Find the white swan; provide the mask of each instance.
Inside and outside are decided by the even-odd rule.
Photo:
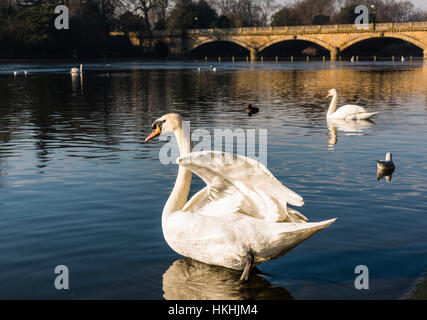
[[[144,141],[148,141],[159,134],[174,133],[178,141],[180,156],[177,160],[179,168],[175,185],[164,207],[162,215],[162,228],[165,239],[171,248],[181,255],[209,264],[222,266],[237,270],[244,270],[240,280],[247,280],[251,268],[261,263],[280,257],[312,235],[330,225],[335,219],[309,223],[302,214],[295,210],[287,207],[287,203],[301,207],[304,202],[300,196],[284,186],[259,162],[242,156],[212,151],[192,152],[192,145],[189,134],[183,130],[181,117],[176,114],[167,114],[156,120],[152,126],[154,130]],[[198,175],[207,185],[187,202],[193,172]]]
[[[80,64],[80,68],[71,68],[71,73],[74,74],[80,74],[78,73],[82,74],[83,72],[83,68],[82,64]]]
[[[333,96],[328,110],[327,117],[329,119],[333,119],[356,120],[365,120],[370,118],[379,112],[374,112],[368,113],[363,107],[356,105],[345,105],[336,110],[337,104],[337,93],[336,89],[330,89],[326,98]]]

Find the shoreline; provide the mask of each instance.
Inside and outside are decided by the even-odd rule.
[[[0,58],[0,63],[13,63],[30,62],[53,63],[72,63],[89,62],[112,61],[159,61],[164,62],[173,61],[195,61],[218,62],[218,57],[210,57],[206,60],[203,58],[172,56],[168,58],[152,57],[127,57],[119,58],[115,57],[109,58]],[[359,62],[400,62],[398,61],[393,61],[391,56],[387,56],[383,57],[377,57],[378,61],[372,61],[371,57],[362,57]],[[275,57],[263,57],[263,60],[259,59],[253,62],[292,62],[289,57],[279,57],[279,61],[275,61]],[[222,62],[250,62],[252,61],[247,61],[245,57],[236,57],[236,61],[233,61],[231,56],[224,56]],[[321,57],[312,57],[309,62],[321,62],[323,61]],[[423,61],[423,56],[412,56],[413,61]],[[300,61],[307,62],[305,57],[295,57],[294,62]],[[345,62],[349,59],[343,58],[342,60],[335,62]],[[331,62],[327,60],[323,62]]]
[[[61,62],[70,62],[91,61],[129,61],[142,60],[153,61],[160,60],[164,61],[175,60],[181,60],[179,59],[171,59],[153,58],[131,57],[129,58],[0,58],[0,63],[19,62],[45,62],[43,63],[50,62],[54,63]]]
[[[401,299],[404,300],[427,300],[427,271],[426,271],[419,277],[409,289],[407,293],[405,293]]]

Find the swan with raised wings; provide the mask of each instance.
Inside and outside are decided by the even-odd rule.
[[[345,105],[341,107],[336,110],[337,106],[337,99],[338,97],[336,89],[330,89],[326,98],[332,97],[332,99],[328,110],[327,117],[329,119],[357,120],[367,120],[379,112],[367,112],[363,107],[356,105]]]
[[[152,124],[153,132],[146,138],[146,142],[160,134],[175,133],[181,155],[176,161],[179,166],[176,182],[163,210],[162,217],[162,227],[165,240],[172,249],[182,255],[208,264],[217,265],[237,270],[243,270],[241,281],[248,280],[250,269],[261,263],[280,257],[312,235],[333,223],[335,219],[318,222],[307,222],[307,218],[297,211],[287,207],[287,203],[301,207],[304,203],[300,196],[283,185],[261,164],[257,161],[243,156],[215,151],[192,152],[192,145],[189,133],[182,129],[182,118],[176,114],[166,114]],[[207,185],[187,201],[193,173],[197,174]]]

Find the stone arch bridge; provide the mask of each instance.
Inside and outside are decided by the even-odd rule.
[[[170,53],[176,55],[185,55],[201,45],[216,41],[226,41],[234,43],[248,50],[250,53],[251,60],[256,60],[260,52],[264,49],[276,43],[291,40],[302,40],[314,43],[324,48],[329,51],[331,60],[336,60],[341,52],[347,48],[357,43],[368,39],[379,38],[397,38],[411,43],[423,50],[424,59],[427,59],[427,21],[419,22],[393,23],[384,23],[370,24],[368,28],[364,29],[358,29],[355,24],[339,25],[305,26],[267,27],[240,28],[224,29],[194,29],[188,30],[184,36],[178,31],[153,31],[152,45],[161,42],[165,43],[168,47]],[[140,44],[136,38],[131,36],[131,41],[136,45]]]

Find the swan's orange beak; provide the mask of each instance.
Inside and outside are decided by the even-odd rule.
[[[161,133],[161,131],[158,125],[156,125],[156,127],[152,132],[145,140],[145,142],[147,142],[153,138]]]
[[[325,99],[329,98],[330,97],[329,93],[328,95],[326,95]]]

